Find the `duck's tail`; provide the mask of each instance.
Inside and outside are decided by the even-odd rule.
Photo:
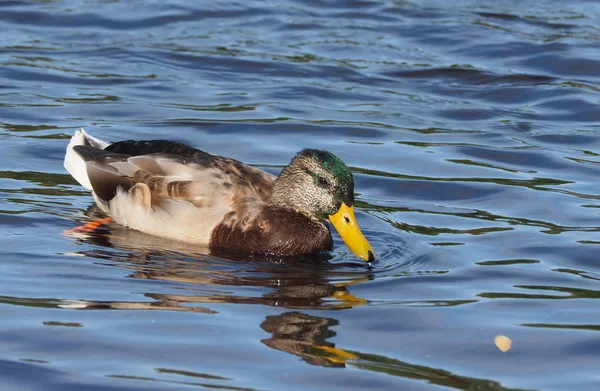
[[[64,166],[74,179],[87,189],[92,191],[92,187],[88,175],[85,162],[73,148],[74,146],[81,145],[90,146],[101,149],[106,148],[109,144],[105,142],[87,134],[83,128],[76,131],[72,137],[66,149],[66,153],[64,161]]]

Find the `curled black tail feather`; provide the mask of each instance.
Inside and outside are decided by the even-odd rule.
[[[79,155],[86,161],[103,161],[107,160],[112,161],[122,161],[126,160],[129,156],[128,155],[120,154],[97,148],[92,146],[81,145],[77,145],[72,148]]]

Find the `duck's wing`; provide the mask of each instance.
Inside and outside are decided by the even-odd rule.
[[[85,145],[77,145],[72,148],[85,162],[85,170],[87,173],[86,181],[91,184],[91,188],[98,197],[104,201],[108,201],[112,199],[116,193],[118,187],[122,187],[124,190],[128,190],[133,184],[132,178],[128,177],[111,165],[114,163],[127,161],[129,156],[105,151],[99,148]]]
[[[149,155],[157,153],[175,155],[185,158],[189,158],[201,161],[209,161],[216,157],[206,152],[182,143],[166,140],[155,140],[143,141],[127,140],[114,143],[104,148],[105,151],[132,156]]]
[[[275,177],[261,170],[244,164],[235,160],[212,155],[180,143],[158,140],[143,142],[127,141],[114,144],[102,149],[84,145],[72,147],[85,161],[88,177],[94,191],[99,198],[105,201],[111,200],[119,187],[126,190],[139,184],[147,187],[152,203],[156,205],[169,199],[187,200],[198,207],[210,207],[217,203],[230,203],[234,198],[243,197],[259,198],[263,201],[270,197]]]

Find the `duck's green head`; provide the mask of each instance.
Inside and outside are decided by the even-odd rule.
[[[329,219],[337,230],[351,251],[360,258],[370,262],[374,260],[374,252],[358,227],[354,214],[354,182],[352,172],[343,161],[333,154],[325,150],[305,149],[298,153],[287,167],[285,167],[275,183],[272,199],[274,203],[295,209],[322,219]]]

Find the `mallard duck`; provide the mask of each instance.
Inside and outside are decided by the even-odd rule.
[[[332,249],[332,238],[326,219],[331,222],[352,252],[361,259],[370,262],[375,260],[374,251],[359,229],[354,212],[354,184],[352,172],[337,156],[324,150],[306,149],[299,152],[277,177],[259,169],[229,158],[216,156],[184,144],[165,140],[139,141],[128,140],[110,144],[91,136],[81,129],[75,133],[67,147],[64,165],[70,174],[84,187],[90,190],[98,207],[117,223],[149,234],[190,243],[207,245],[212,249],[222,249],[269,255],[286,256],[324,252]]]

